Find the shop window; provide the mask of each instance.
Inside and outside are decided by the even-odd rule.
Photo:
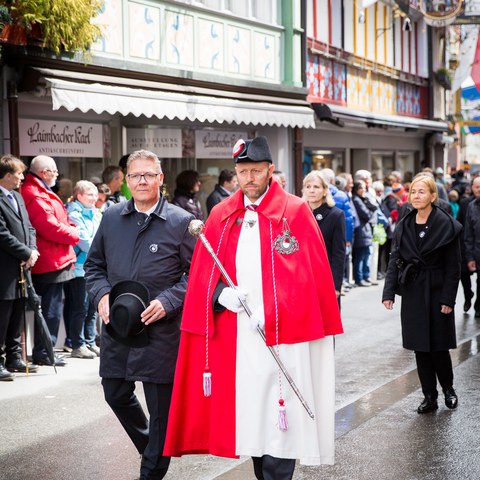
[[[381,180],[392,171],[395,170],[394,161],[394,153],[390,151],[391,152],[372,152],[371,157],[371,169],[372,177],[376,180]]]
[[[415,172],[415,152],[398,152],[396,159],[396,170],[398,170],[404,174],[407,172]]]
[[[337,174],[345,171],[345,151],[341,150],[325,149],[306,149],[304,154],[303,171],[304,176],[313,170],[320,170],[324,168],[330,168]]]

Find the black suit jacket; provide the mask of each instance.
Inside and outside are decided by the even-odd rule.
[[[27,261],[36,245],[36,233],[30,222],[23,198],[18,192],[12,191],[17,203],[20,211],[17,213],[7,197],[0,188],[0,300],[12,300],[20,297],[20,291],[18,282],[20,273],[20,267],[21,261]]]

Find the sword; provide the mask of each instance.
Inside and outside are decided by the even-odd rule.
[[[188,229],[190,234],[199,238],[207,250],[230,287],[235,289],[236,287],[218,258],[208,240],[203,233],[204,223],[200,220],[192,220],[189,225]],[[297,397],[310,417],[314,420],[314,415],[308,404],[299,390],[273,346],[267,346],[267,347]],[[252,313],[246,301],[239,298],[241,304],[249,318],[252,318]],[[261,327],[257,325],[256,329],[265,343],[266,343],[266,339],[265,334]]]

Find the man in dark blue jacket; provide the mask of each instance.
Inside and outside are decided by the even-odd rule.
[[[127,164],[127,184],[132,193],[132,199],[125,203],[115,205],[106,210],[84,265],[88,292],[107,328],[102,329],[101,343],[100,372],[106,400],[116,415],[142,457],[140,476],[141,480],[161,479],[166,475],[171,458],[162,456],[180,334],[180,323],[187,280],[195,239],[188,232],[188,225],[194,217],[179,207],[170,204],[159,192],[164,180],[159,158],[152,152],[141,150],[130,154]],[[120,321],[113,307],[111,318],[109,293],[116,284],[128,280],[139,282],[148,289],[150,301],[140,316],[148,339],[146,345],[139,347],[123,343],[109,330]],[[148,421],[134,392],[136,381],[142,381],[150,417]]]
[[[14,380],[14,372],[26,372],[27,366],[21,357],[22,353],[21,340],[22,319],[24,314],[25,300],[21,295],[19,283],[21,264],[26,268],[32,267],[38,258],[39,254],[36,248],[36,233],[30,222],[24,201],[20,194],[16,190],[24,177],[23,172],[26,168],[22,161],[11,155],[5,155],[0,158],[0,264],[3,272],[0,278],[0,381],[7,381]],[[38,371],[38,365],[29,364],[29,372]]]
[[[231,195],[235,192],[238,186],[238,182],[235,171],[227,169],[225,169],[220,172],[218,183],[215,187],[213,191],[207,198],[206,203],[207,209],[208,215],[213,207],[220,202]]]

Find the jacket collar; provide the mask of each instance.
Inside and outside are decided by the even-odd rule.
[[[159,201],[155,210],[152,214],[166,221],[167,215],[168,203],[163,195],[160,195]],[[132,198],[127,202],[126,202],[121,212],[121,215],[126,215],[137,212],[134,205],[134,199]]]

